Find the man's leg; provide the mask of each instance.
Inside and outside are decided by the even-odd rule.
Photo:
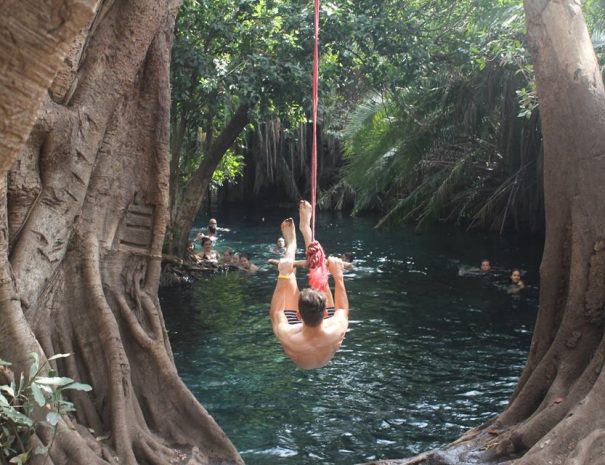
[[[297,246],[294,222],[291,217],[281,223],[282,236],[286,242],[286,251],[282,260],[294,261]],[[294,269],[288,281],[288,291],[285,300],[285,309],[298,310],[298,306],[299,292]]]
[[[303,236],[304,241],[305,245],[305,254],[308,247],[312,240],[312,230],[311,225],[312,211],[312,207],[310,203],[302,199],[299,204],[299,228]]]
[[[299,204],[299,228],[303,236],[305,247],[305,255],[306,257],[306,252],[309,245],[313,240],[312,235],[311,220],[313,212],[312,211],[312,206],[307,200],[301,200]],[[334,303],[333,296],[328,283],[325,293],[326,297],[326,308],[334,307]]]
[[[284,254],[284,258],[294,261],[297,246],[296,235],[295,231],[294,222],[292,218],[287,218],[281,223],[281,227],[282,235],[286,243],[286,250]]]

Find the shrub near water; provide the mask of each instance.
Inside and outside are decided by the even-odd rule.
[[[75,411],[74,404],[61,398],[63,391],[68,390],[91,391],[91,385],[79,383],[70,378],[57,376],[53,369],[48,367],[48,362],[61,358],[67,357],[71,354],[56,354],[40,365],[38,353],[32,353],[30,370],[27,379],[22,373],[18,382],[14,380],[9,363],[0,359],[0,384],[0,402],[0,463],[4,465],[8,463],[13,464],[27,464],[32,455],[48,454],[52,446],[58,430],[58,423],[62,415]],[[32,448],[30,440],[38,427],[49,428],[52,432],[52,439],[48,446]],[[44,420],[38,420],[42,415],[35,413],[38,407],[45,410]]]

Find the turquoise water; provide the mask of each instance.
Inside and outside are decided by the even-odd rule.
[[[379,458],[402,458],[445,444],[503,410],[525,362],[537,309],[537,273],[542,245],[449,228],[420,235],[405,226],[383,232],[372,229],[374,219],[324,214],[319,216],[317,234],[328,254],[352,250],[356,257],[356,270],[345,276],[351,306],[350,329],[340,351],[328,366],[314,371],[299,371],[284,354],[273,336],[267,312],[277,272],[264,264],[279,233],[279,221],[290,212],[254,213],[241,211],[218,214],[219,224],[232,230],[220,234],[216,247],[220,252],[226,246],[253,253],[252,261],[262,267],[254,276],[235,272],[217,275],[185,289],[162,290],[161,299],[178,369],[185,382],[226,432],[249,465],[355,464]],[[477,265],[483,257],[490,257],[494,264],[508,271],[512,267],[522,267],[528,288],[518,295],[507,294],[504,276],[459,275],[459,269]],[[298,285],[305,284],[301,272]]]

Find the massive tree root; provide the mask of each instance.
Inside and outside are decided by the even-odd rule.
[[[0,259],[0,358],[12,361],[16,373],[28,370],[28,353],[35,351],[43,356],[70,352],[73,356],[51,362],[61,375],[92,385],[92,393],[76,392],[70,397],[77,409],[73,416],[63,416],[55,439],[48,428],[39,427],[31,446],[53,444],[48,459],[34,456],[34,462],[50,464],[243,464],[233,445],[181,381],[176,371],[157,295],[166,217],[169,172],[168,121],[170,104],[169,65],[172,29],[178,6],[177,0],[107,0],[99,4],[95,15],[71,47],[61,44],[67,57],[51,87],[27,141],[8,175],[2,171],[0,218]],[[36,112],[39,99],[31,104]],[[51,79],[57,66],[49,71]]]

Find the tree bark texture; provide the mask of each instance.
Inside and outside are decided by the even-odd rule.
[[[18,153],[9,173],[0,177],[0,259],[0,358],[12,361],[15,372],[28,371],[28,354],[34,350],[47,357],[57,353],[74,353],[71,357],[52,362],[60,374],[94,386],[91,393],[74,393],[75,416],[63,416],[60,427],[67,430],[57,435],[47,464],[243,464],[233,445],[177,376],[157,296],[162,250],[167,217],[169,173],[169,57],[178,0],[102,0],[92,20],[93,2],[59,1],[14,3],[11,14],[58,18],[39,38],[43,51],[32,51],[34,40],[14,41],[23,57],[35,61],[31,87],[18,87],[19,106],[11,102],[12,85],[25,69],[17,66],[13,82],[2,73],[0,108],[18,108],[22,115],[0,128],[14,136],[0,147],[3,154]],[[23,24],[9,19],[2,33],[5,42],[22,34]],[[40,426],[34,442],[49,444],[49,432]],[[76,31],[87,25],[73,42],[68,32],[53,37],[53,31]],[[43,101],[33,127],[29,121]],[[45,92],[57,72],[49,93]]]
[[[0,3],[0,93],[0,174],[4,176],[20,151],[33,125],[45,94],[74,37],[91,17],[97,1],[92,0],[48,1],[46,7],[41,10],[39,2],[31,0],[11,0]]]
[[[544,142],[544,181],[546,224],[546,239],[542,264],[539,314],[527,364],[508,408],[493,426],[506,429],[507,433],[494,441],[496,455],[525,452],[519,464],[541,463],[592,464],[591,453],[597,452],[603,462],[605,455],[605,420],[602,409],[605,399],[605,379],[601,373],[604,361],[605,285],[605,200],[603,188],[605,172],[605,94],[601,73],[583,17],[579,0],[553,1],[525,1],[530,46],[536,75]]]
[[[601,73],[583,17],[580,0],[525,0],[529,40],[536,77],[544,142],[544,183],[546,226],[546,240],[540,272],[541,279],[539,313],[527,363],[507,409],[496,419],[469,433],[444,452],[436,452],[409,460],[377,462],[382,464],[477,463],[528,465],[605,465],[605,373],[603,366],[605,359],[605,203],[605,93]]]

